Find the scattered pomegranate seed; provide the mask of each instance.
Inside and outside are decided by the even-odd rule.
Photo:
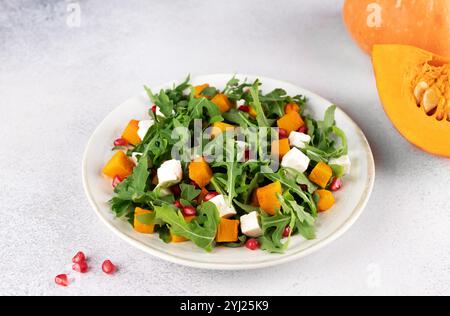
[[[125,147],[129,145],[129,142],[125,139],[121,138],[114,140],[114,146],[119,147]]]
[[[176,186],[172,186],[170,189],[170,190],[174,196],[179,197],[181,194],[181,190],[179,185],[174,185]]]
[[[123,182],[124,179],[120,178],[122,177],[117,176],[115,177],[114,178],[112,184],[113,188],[115,188],[122,182]]]
[[[204,201],[207,202],[214,198],[215,197],[219,195],[219,193],[215,192],[211,192],[209,193],[204,197]]]
[[[242,106],[237,110],[247,113],[251,112],[250,111],[250,107],[248,106]]]
[[[196,216],[197,215],[197,211],[195,207],[191,206],[185,206],[184,208],[183,206],[182,212],[185,217],[187,217]]]
[[[175,201],[174,204],[174,206],[180,209],[184,208],[183,207],[183,206],[180,201]]]
[[[109,260],[107,260],[103,262],[102,266],[102,270],[105,274],[109,274],[110,275],[115,273],[117,269],[115,265]]]
[[[281,139],[285,139],[289,137],[289,135],[287,131],[283,129],[280,128],[279,131],[279,138]]]
[[[83,262],[75,263],[72,268],[72,269],[77,272],[82,273],[87,273],[89,268],[88,267],[87,263],[85,261],[81,261]]]
[[[303,126],[298,129],[299,134],[300,133],[306,134],[308,133],[308,129],[306,125]]]
[[[55,283],[58,285],[65,287],[67,287],[69,284],[68,276],[66,274],[62,274],[55,277]]]
[[[247,240],[246,244],[245,245],[247,249],[254,251],[259,249],[260,248],[260,244],[257,239],[252,238],[252,239]]]
[[[153,113],[156,113],[157,111],[157,106],[155,105],[153,105],[151,109]]]
[[[332,182],[330,186],[330,190],[334,192],[339,191],[342,187],[343,185],[343,181],[340,179],[335,177]]]
[[[79,252],[73,257],[72,262],[75,263],[79,263],[84,262],[86,261],[86,257],[84,253],[80,251],[81,252]]]
[[[283,237],[285,238],[289,237],[291,233],[291,229],[290,226],[286,226],[283,232]]]

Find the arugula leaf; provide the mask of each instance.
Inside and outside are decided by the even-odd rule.
[[[260,84],[258,80],[253,84],[253,85],[250,90],[251,95],[253,99],[252,105],[253,105],[257,113],[257,119],[259,127],[270,127],[271,124],[269,122],[264,112],[264,110],[261,103],[259,99],[259,88]]]
[[[278,212],[273,216],[265,214],[261,214],[261,223],[262,229],[264,233],[262,237],[258,238],[261,245],[261,249],[266,250],[270,252],[277,253],[283,253],[289,243],[282,244],[281,240],[283,239],[283,233],[285,229],[290,223],[292,217],[289,215],[285,215]]]
[[[162,89],[158,95],[154,95],[150,88],[146,86],[144,86],[145,90],[147,93],[151,101],[160,108],[161,113],[167,118],[171,116],[173,116],[174,106],[175,108],[174,103],[169,97],[164,90],[163,91]]]
[[[249,205],[242,203],[237,200],[234,200],[234,203],[241,209],[247,213],[250,213],[256,211],[256,212],[260,212],[262,210],[258,207],[257,207]]]
[[[223,119],[222,114],[217,106],[206,98],[193,98],[189,101],[188,108],[190,112],[189,122],[198,119],[204,119],[205,117],[204,112],[206,111],[207,116],[210,118],[209,123],[221,122]]]
[[[196,189],[196,187],[195,186],[183,183],[183,184],[180,185],[181,191],[181,198],[187,201],[192,201],[200,195],[201,191],[202,190]]]

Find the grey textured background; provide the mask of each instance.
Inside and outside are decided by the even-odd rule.
[[[80,29],[67,26],[67,0],[0,0],[0,139],[3,147],[0,157],[0,294],[52,295],[87,294],[92,295],[125,294],[148,295],[170,294],[217,295],[410,294],[450,294],[450,209],[448,205],[450,182],[450,160],[427,156],[404,141],[387,120],[379,104],[369,57],[360,52],[346,33],[339,14],[343,1],[333,0],[227,0],[174,0],[166,1],[144,0],[78,0],[82,10]],[[345,236],[319,253],[297,262],[269,269],[246,272],[215,272],[190,269],[160,261],[128,246],[101,224],[89,206],[82,189],[80,167],[83,150],[96,125],[116,106],[129,97],[141,92],[141,84],[157,85],[188,74],[226,73],[250,73],[287,80],[310,89],[339,104],[360,124],[372,144],[377,164],[376,187],[368,207],[360,220]],[[55,275],[70,270],[70,258],[81,248],[93,257],[91,263],[96,269],[87,275],[80,277],[67,289],[58,288],[52,281]],[[106,256],[120,265],[121,272],[113,277],[104,277],[97,267]]]

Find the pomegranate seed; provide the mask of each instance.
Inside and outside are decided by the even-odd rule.
[[[84,261],[83,261],[79,263],[75,263],[72,268],[75,271],[83,274],[88,272],[88,266],[86,262]]]
[[[251,151],[248,149],[246,149],[244,154],[245,156],[245,160],[248,161],[250,160],[251,156]]]
[[[300,186],[301,190],[305,192],[308,191],[308,186],[307,185],[301,184]]]
[[[291,229],[290,226],[286,226],[283,232],[283,237],[285,238],[289,237],[291,233]]]
[[[334,192],[338,191],[342,188],[343,184],[343,182],[342,180],[338,178],[334,178],[330,186],[330,190]]]
[[[279,138],[281,139],[285,139],[289,137],[289,135],[287,131],[283,129],[280,128],[279,131]]]
[[[219,195],[219,193],[215,192],[211,192],[209,193],[204,197],[204,201],[207,202],[214,198],[215,197]]]
[[[156,113],[157,111],[157,106],[155,105],[153,105],[151,109],[153,113]]]
[[[79,263],[84,262],[86,261],[86,257],[84,253],[80,251],[81,252],[79,252],[73,257],[72,262],[75,263]]]
[[[245,245],[247,249],[254,251],[259,249],[260,248],[260,244],[257,239],[252,238],[252,239],[247,240],[246,244]]]
[[[181,190],[179,185],[175,185],[177,186],[172,186],[170,189],[170,190],[174,196],[179,197],[181,194]]]
[[[129,142],[125,139],[121,138],[114,140],[114,146],[119,147],[125,147],[129,145]]]
[[[191,206],[185,206],[184,208],[183,206],[182,212],[185,217],[187,217],[196,216],[197,215],[197,211],[195,207]]]
[[[298,129],[299,134],[300,133],[306,134],[308,133],[308,129],[306,125],[303,126]]]
[[[55,277],[55,283],[58,285],[65,287],[67,287],[69,284],[68,276],[66,274],[62,274]]]
[[[178,208],[178,209],[182,209],[183,207],[183,206],[180,201],[175,201],[174,204],[174,206]]]
[[[242,106],[237,110],[247,113],[251,112],[250,111],[250,107],[248,106]]]
[[[121,177],[117,176],[115,177],[114,178],[112,184],[113,188],[116,188],[122,181],[123,183],[123,179]]]
[[[105,274],[109,274],[110,275],[115,273],[117,269],[115,265],[109,260],[107,260],[103,262],[102,266],[102,270]]]

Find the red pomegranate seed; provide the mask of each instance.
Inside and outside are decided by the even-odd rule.
[[[117,176],[115,177],[114,178],[112,184],[113,188],[116,188],[122,181],[123,183],[123,179],[121,177]]]
[[[260,244],[257,239],[252,238],[252,239],[247,240],[246,244],[245,245],[247,249],[254,251],[259,249],[260,248]]]
[[[285,139],[289,137],[289,133],[285,130],[280,128],[279,131],[279,138],[281,139]]]
[[[80,251],[81,252],[79,252],[73,257],[72,262],[75,263],[79,263],[84,262],[86,261],[86,257],[84,253]]]
[[[291,233],[291,229],[290,226],[286,226],[283,232],[283,237],[285,238],[289,237]]]
[[[239,108],[238,110],[243,112],[248,113],[250,112],[250,108],[249,106],[245,106],[246,105],[239,107]]]
[[[251,157],[251,153],[250,149],[246,149],[244,154],[245,156],[245,161],[249,161]]]
[[[103,262],[102,266],[102,270],[105,274],[109,274],[110,275],[115,273],[117,269],[115,265],[109,260],[107,260]]]
[[[187,217],[196,216],[197,215],[197,211],[195,207],[191,206],[185,206],[184,208],[183,206],[182,212],[185,217]]]
[[[86,262],[84,261],[83,261],[79,263],[75,263],[72,268],[75,271],[83,274],[88,272],[88,266]]]
[[[183,207],[182,203],[179,201],[175,201],[174,204],[174,206],[180,209],[184,208]]]
[[[334,192],[338,191],[342,188],[343,184],[343,182],[342,180],[338,178],[334,178],[330,186],[330,190]]]
[[[67,287],[69,284],[68,276],[66,274],[62,274],[55,277],[55,283],[58,285],[65,287]]]
[[[307,185],[301,184],[300,186],[301,190],[305,192],[308,191],[308,186]]]
[[[219,195],[219,193],[215,192],[211,192],[209,193],[204,197],[204,201],[207,202],[214,198],[215,197]]]
[[[306,125],[303,126],[298,129],[299,134],[300,133],[306,134],[308,133],[308,129]]]
[[[179,197],[181,194],[181,190],[179,185],[174,185],[176,186],[172,186],[170,189],[170,190],[174,196]]]
[[[156,113],[157,111],[157,106],[155,105],[153,105],[151,109],[153,113]]]
[[[129,145],[129,142],[125,139],[121,138],[114,140],[114,146],[119,147],[125,147]]]

